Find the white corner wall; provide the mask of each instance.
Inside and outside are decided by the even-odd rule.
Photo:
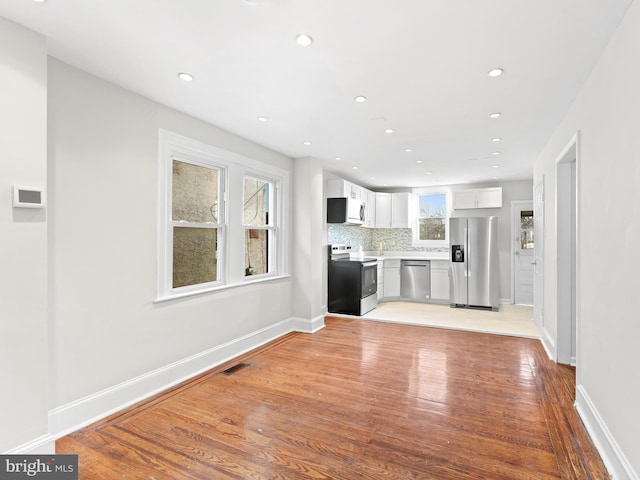
[[[640,471],[640,443],[637,438],[640,427],[640,385],[637,368],[640,337],[640,296],[638,292],[640,265],[637,245],[640,234],[640,124],[638,120],[640,109],[640,61],[640,4],[634,1],[566,116],[535,163],[533,183],[545,178],[545,255],[544,298],[545,328],[556,341],[559,323],[565,319],[556,318],[557,298],[557,271],[555,217],[556,159],[576,133],[580,131],[578,185],[578,269],[577,407],[603,457],[615,479],[637,479]]]
[[[12,207],[12,188],[14,184],[47,188],[46,141],[47,73],[46,38],[0,17],[0,129],[2,139],[0,145],[0,381],[2,391],[0,398],[0,452],[17,452],[50,453],[54,447],[47,437],[47,360],[48,350],[47,325],[47,209],[21,209]]]
[[[158,380],[188,369],[187,364],[201,367],[232,352],[231,344],[245,347],[281,334],[292,320],[292,280],[286,278],[155,304],[157,246],[158,128],[163,129],[282,168],[293,176],[293,161],[289,158],[168,108],[50,58],[49,67],[49,167],[51,226],[51,318],[53,354],[51,364],[51,392],[52,432],[56,434],[95,415],[100,403],[89,405],[94,398],[105,397],[104,408],[111,408],[124,398],[147,393],[143,389],[156,388]],[[286,217],[292,219],[290,206]]]
[[[323,211],[323,175],[322,162],[316,159],[307,157],[295,159],[295,172],[293,182],[294,223],[296,227],[292,247],[294,259],[293,274],[293,285],[294,291],[292,304],[294,317],[310,325],[310,331],[316,331],[324,326],[323,293],[323,287],[326,282],[323,278],[323,265],[325,264],[326,234],[323,229],[324,222]]]

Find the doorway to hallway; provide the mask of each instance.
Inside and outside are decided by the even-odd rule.
[[[578,192],[578,150],[579,136],[577,133],[556,160],[556,191],[557,213],[556,217],[557,257],[557,346],[556,360],[559,363],[577,365],[577,331],[579,322],[577,297],[578,293],[577,263],[578,255],[578,204],[577,200]]]
[[[534,278],[534,220],[533,201],[512,201],[511,205],[512,219],[512,245],[513,297],[515,304],[532,306],[534,302],[533,288]]]

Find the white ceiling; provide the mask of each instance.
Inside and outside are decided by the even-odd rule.
[[[62,0],[1,0],[0,15],[48,36],[50,55],[121,86],[294,158],[311,156],[323,160],[326,169],[362,185],[372,187],[421,186],[532,178],[532,165],[573,100],[632,0]],[[301,48],[294,40],[300,32],[313,36],[313,46]],[[190,72],[196,79],[189,84],[177,79],[177,72]],[[493,67],[502,67],[506,73],[493,79],[486,74]],[[352,99],[363,94],[369,101],[359,104]],[[502,118],[489,119],[491,112],[502,112]],[[257,121],[258,115],[270,118],[268,122]]]

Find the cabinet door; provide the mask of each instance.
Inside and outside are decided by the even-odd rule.
[[[409,193],[393,193],[391,196],[391,228],[410,228],[411,222],[409,215],[411,194]]]
[[[328,198],[339,197],[353,198],[354,199],[361,200],[361,187],[345,180],[341,179],[329,179],[327,183],[326,193]]]
[[[450,298],[449,273],[447,268],[431,268],[431,300],[449,300]]]
[[[467,209],[476,208],[476,202],[477,194],[476,190],[461,190],[453,193],[453,209]]]
[[[349,197],[353,199],[360,200],[362,200],[362,189],[360,186],[350,183],[346,182],[348,183]]]
[[[376,193],[371,191],[367,190],[367,204],[365,212],[365,226],[373,228],[376,226]]]
[[[387,193],[375,193],[375,203],[376,207],[375,216],[375,228],[391,228],[391,194]]]
[[[377,276],[377,299],[379,300],[383,298],[384,296],[384,272],[383,263],[382,261],[378,261]]]
[[[400,297],[400,268],[384,268],[384,297]]]
[[[482,189],[478,190],[477,199],[477,208],[502,208],[502,190],[501,186],[496,188],[490,188]]]

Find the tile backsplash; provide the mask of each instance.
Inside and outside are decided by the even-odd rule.
[[[409,228],[368,228],[356,226],[351,226],[335,224],[327,224],[328,230],[327,236],[328,240],[328,244],[352,244],[353,250],[358,251],[358,247],[363,251],[378,251],[380,247],[381,242],[384,242],[384,251],[393,251],[438,252],[446,252],[449,248],[419,247],[412,247],[412,230]]]

